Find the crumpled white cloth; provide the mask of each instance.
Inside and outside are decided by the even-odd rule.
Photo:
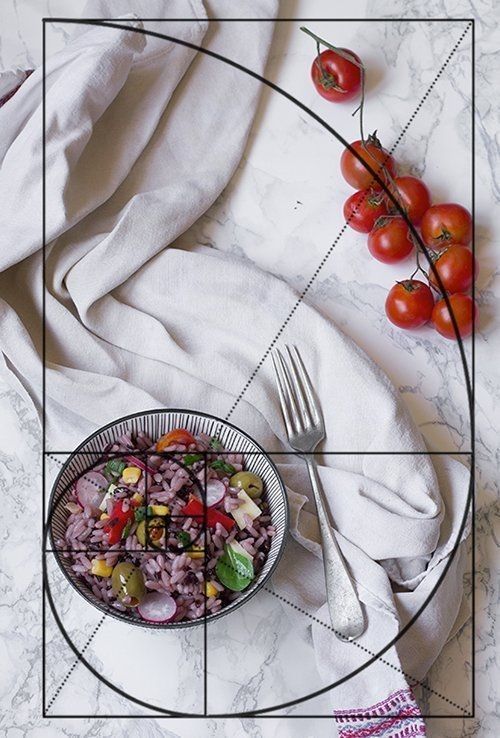
[[[175,241],[219,196],[239,164],[261,91],[259,83],[234,68],[187,47],[127,30],[81,25],[65,49],[47,60],[46,137],[46,216],[47,436],[49,449],[70,450],[95,428],[127,413],[162,406],[186,407],[226,416],[298,297],[288,285],[243,260],[194,242],[190,249],[175,248]],[[446,566],[458,534],[468,489],[468,470],[451,459],[421,455],[376,455],[376,451],[425,451],[424,443],[390,382],[340,330],[303,301],[280,338],[298,345],[322,404],[327,430],[326,450],[350,453],[321,457],[321,476],[339,532],[338,537],[367,611],[368,629],[358,643],[374,654],[387,644],[419,609]],[[0,111],[0,229],[4,246],[0,254],[0,348],[10,381],[40,406],[42,271],[40,220],[42,120],[41,96],[42,72],[38,68]],[[291,457],[280,466],[291,496],[293,540],[273,581],[276,591],[316,617],[312,630],[318,669],[328,685],[366,661],[366,650],[338,641],[323,623],[328,623],[316,522],[303,462]],[[331,692],[335,709],[365,708],[405,687],[410,678],[421,679],[452,632],[463,620],[461,580],[464,562],[463,542],[441,587],[406,637],[384,655],[394,669],[379,661]],[[137,17],[192,16],[195,22],[147,23],[146,27],[210,49],[263,74],[274,24],[208,24],[202,0],[178,3],[135,0]],[[230,417],[269,450],[287,449],[270,362],[265,360]],[[118,0],[90,2],[85,17],[123,17],[131,4]],[[277,11],[277,0],[257,0],[249,15],[273,17]],[[237,11],[229,0],[217,0],[216,11],[223,18]],[[289,608],[290,617],[300,621],[306,639],[310,620]],[[131,15],[123,23],[141,27]]]

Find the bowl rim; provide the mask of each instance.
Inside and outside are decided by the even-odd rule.
[[[174,630],[184,628],[205,626],[233,612],[243,606],[257,594],[269,580],[275,571],[283,555],[288,540],[290,518],[288,497],[286,491],[285,485],[275,463],[261,445],[247,433],[232,423],[215,415],[201,411],[179,408],[159,408],[136,412],[116,419],[97,429],[80,443],[66,459],[53,482],[48,502],[47,520],[44,538],[44,549],[48,533],[52,544],[52,550],[60,570],[73,589],[98,611],[115,619],[122,623],[154,630]],[[274,560],[269,570],[255,588],[251,591],[216,613],[202,616],[196,619],[169,623],[153,623],[143,620],[122,617],[120,613],[104,603],[100,604],[91,599],[83,589],[78,588],[64,567],[61,560],[61,551],[55,547],[53,526],[54,514],[52,510],[56,490],[63,475],[71,462],[84,447],[102,433],[121,423],[145,416],[157,414],[173,414],[175,413],[190,415],[214,420],[235,431],[257,447],[271,467],[277,480],[282,496],[284,511],[284,528],[282,538]]]

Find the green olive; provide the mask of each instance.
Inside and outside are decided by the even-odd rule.
[[[148,529],[147,542],[148,546],[161,547],[161,539],[164,533],[165,527],[165,523],[163,519],[159,517],[154,517],[147,520]],[[146,546],[146,521],[142,520],[138,525],[136,531],[136,535],[138,540],[142,546]]]
[[[263,480],[256,474],[249,471],[240,471],[232,476],[229,483],[231,487],[239,488],[244,490],[250,498],[257,498],[261,496],[263,489]]]
[[[146,594],[145,584],[143,575],[140,569],[129,562],[123,562],[117,564],[114,568],[112,574],[112,589],[114,593],[124,605],[123,599],[128,595],[131,599],[127,606],[132,607],[137,606]]]

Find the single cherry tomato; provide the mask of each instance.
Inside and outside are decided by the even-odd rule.
[[[451,203],[431,206],[424,215],[421,222],[421,231],[424,244],[435,247],[457,244],[465,245],[469,244],[472,238],[472,220],[469,211],[465,208],[458,204]]]
[[[465,246],[457,245],[452,245],[438,252],[434,264],[435,268],[439,275],[443,284],[444,289],[449,293],[466,292],[470,289],[477,274],[478,270],[478,265],[470,249]],[[440,289],[433,272],[429,269],[429,280],[436,289]]]
[[[361,68],[337,52],[327,48],[314,59],[311,68],[311,77],[318,93],[324,98],[333,102],[347,101],[358,95],[361,85]],[[353,58],[360,64],[362,64],[358,56],[348,49],[339,48],[339,52],[343,52]]]
[[[156,442],[156,450],[160,452],[173,445],[182,444],[180,445],[188,446],[191,444],[196,443],[196,439],[185,429],[175,429],[164,435]]]
[[[394,182],[402,201],[402,205],[406,208],[408,217],[413,223],[418,224],[427,210],[429,209],[431,203],[429,190],[423,181],[413,176],[403,176],[395,178]],[[391,201],[387,203],[391,207]]]
[[[459,293],[456,293],[449,296],[449,300],[452,312],[455,318],[460,336],[462,339],[468,336],[472,333],[474,323],[478,312],[477,307],[474,301],[470,296]],[[432,314],[432,322],[437,331],[446,338],[451,339],[457,338],[450,314],[443,298],[435,304]]]
[[[370,233],[367,241],[369,250],[373,257],[382,262],[389,264],[398,262],[406,258],[411,252],[414,246],[408,226],[404,219],[399,216],[388,216],[379,219]]]
[[[374,226],[377,219],[387,213],[387,209],[383,192],[379,190],[368,189],[358,191],[349,197],[344,204],[343,211],[344,217],[348,225],[355,230],[362,233],[369,233]]]
[[[389,152],[383,148],[375,134],[371,134],[364,144],[361,140],[354,141],[351,146],[362,158],[378,175],[382,180],[386,179],[383,168],[385,167],[392,178],[395,174],[395,161]],[[342,154],[340,163],[342,174],[345,179],[350,185],[356,189],[366,189],[373,185],[378,186],[372,175],[364,165],[349,149],[345,149]]]
[[[388,293],[385,304],[386,315],[391,322],[402,329],[412,329],[421,327],[430,320],[434,306],[434,302],[431,290],[424,282],[413,279],[409,279],[395,284]]]

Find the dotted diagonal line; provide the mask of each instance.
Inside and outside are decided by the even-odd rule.
[[[472,28],[473,24],[471,21],[466,27],[455,44],[436,76],[423,96],[417,106],[415,110],[402,130],[393,146],[390,150],[391,155],[392,154],[401,141],[406,132],[431,92],[447,67],[467,33]]]
[[[106,614],[102,616],[94,630],[89,637],[82,650],[79,657],[78,656],[57,688],[54,694],[48,704],[47,713],[51,707],[74,670],[80,661],[83,654],[89,646],[95,636],[107,617]],[[64,463],[58,458],[49,453],[46,455],[52,460],[59,464],[61,468],[64,467]],[[88,479],[87,481],[91,482],[100,488],[92,479]]]
[[[319,274],[359,208],[366,197],[357,204],[342,227],[330,248],[329,248],[280,328],[263,355],[225,417],[228,420],[247,391],[275,344],[278,340],[307,294]],[[454,46],[435,78],[422,98],[405,126],[400,133],[389,153],[393,153],[429,95],[451,60],[463,39],[472,26],[471,22],[463,32]],[[397,670],[429,691],[435,694],[450,704],[466,713],[461,707],[444,696],[436,692],[420,681],[415,679],[382,658],[380,660],[392,668]],[[61,683],[49,703],[47,709],[49,709],[79,662],[79,657],[74,663]],[[88,647],[107,616],[105,614],[101,619],[82,650],[82,654]],[[331,626],[324,623],[292,603],[288,601],[288,604],[324,626],[334,630]],[[49,454],[47,455],[63,467],[63,462]],[[370,654],[369,650],[354,641],[353,643]],[[263,588],[286,602],[284,598],[268,589]]]
[[[332,244],[325,254],[281,326],[264,353],[226,415],[225,420],[229,419],[252,383],[254,379],[287,326],[331,255],[334,249],[345,232],[351,220],[364,202],[368,195],[367,193],[357,204],[340,230]],[[460,36],[432,82],[423,96],[393,145],[381,165],[382,167],[397,147],[426,100],[450,62],[463,39],[473,25],[471,21]],[[370,186],[375,181],[372,179]]]
[[[107,616],[108,615],[103,615],[96,626],[94,630],[89,637],[87,641],[83,647],[79,657],[77,657],[69,670],[64,678],[59,685],[51,699],[48,704],[47,709],[47,713],[54,702],[76,667],[80,661],[83,654],[86,650],[92,641],[98,631],[102,625]]]
[[[396,666],[382,657],[376,658],[394,670],[402,674],[410,683],[417,684],[429,692],[435,695],[457,709],[467,715],[469,711],[430,687],[422,681],[412,676],[399,667]],[[47,707],[47,712],[53,704],[76,667],[81,660],[81,658],[107,617],[106,613],[100,620],[94,630],[89,637],[82,650],[57,688]],[[264,585],[263,589],[318,624],[330,630],[338,636],[343,635],[330,624],[323,622],[319,618],[300,607],[283,596],[265,586]],[[377,655],[365,646],[356,641],[349,642],[371,656]],[[62,467],[65,464],[48,452],[48,457],[55,461]],[[226,566],[233,569],[236,573],[240,572],[228,562]]]
[[[414,684],[418,684],[429,692],[435,695],[464,713],[464,715],[468,715],[469,711],[464,708],[430,687],[422,681],[413,677],[402,669],[391,663],[382,657],[378,657],[377,659],[394,670],[404,675],[409,682]],[[324,622],[314,615],[308,612],[283,596],[277,593],[264,585],[263,589],[318,624],[335,633],[338,636],[342,636],[332,625]],[[348,643],[356,646],[370,656],[378,656],[373,652],[365,646],[356,641],[349,641]]]

